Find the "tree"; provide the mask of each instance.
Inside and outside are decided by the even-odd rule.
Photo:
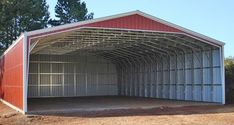
[[[17,38],[20,34],[21,33],[25,31],[29,31],[43,28],[47,27],[48,20],[49,18],[48,5],[46,4],[46,0],[2,0],[0,3],[0,31],[0,45],[1,49],[6,49],[12,42],[13,41],[17,39]]]
[[[77,22],[85,20],[92,19],[93,17],[93,13],[89,13],[88,15],[88,11],[86,7],[86,3],[79,0],[58,0],[56,7],[55,6],[55,11],[56,15],[55,16],[59,19],[57,20],[50,20],[50,24],[54,26],[64,24],[70,23]]]
[[[232,57],[228,57],[230,58],[226,58],[225,61],[225,80],[226,86],[225,84],[226,89],[226,93],[227,101],[230,102],[234,102],[234,81],[233,83],[234,79],[234,58]]]

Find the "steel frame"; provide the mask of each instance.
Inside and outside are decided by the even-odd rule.
[[[219,102],[214,96],[214,86],[220,86],[213,83],[214,75],[213,77],[214,68],[221,68],[221,63],[218,67],[213,65],[213,51],[221,51],[220,49],[214,46],[184,35],[182,34],[157,32],[143,31],[121,30],[93,28],[84,28],[76,31],[73,31],[51,43],[51,41],[47,41],[47,38],[43,38],[35,45],[35,50],[32,50],[31,54],[34,55],[40,54],[63,55],[82,55],[102,57],[108,60],[115,64],[117,69],[118,89],[118,95],[147,97],[158,98],[163,98],[183,100],[204,101]],[[204,84],[204,69],[210,69],[211,86],[210,99],[204,98],[205,91],[204,86],[209,84]],[[204,66],[204,61],[209,61],[209,66]],[[206,58],[205,52],[210,52],[209,58]],[[43,62],[31,61],[31,63],[47,63],[47,62]],[[198,93],[198,87],[202,87],[200,93]],[[87,89],[87,73],[86,75],[86,91]],[[185,81],[189,81],[188,77],[192,77],[189,83]],[[98,82],[99,77],[97,73],[96,78]],[[77,63],[75,62],[64,62],[67,63]],[[197,70],[201,70],[198,75]],[[185,65],[190,61],[189,65]],[[55,61],[54,63],[61,63]],[[199,83],[196,82],[200,79]],[[186,73],[190,71],[190,74]],[[198,97],[199,94],[202,97]],[[53,63],[53,61],[48,62]]]

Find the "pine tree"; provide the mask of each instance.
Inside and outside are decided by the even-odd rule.
[[[93,17],[93,13],[89,13],[88,15],[88,11],[86,7],[86,3],[79,0],[58,0],[57,4],[55,8],[55,11],[56,15],[55,16],[60,20],[50,20],[50,24],[54,26],[57,25],[65,24],[70,23],[77,22],[85,20],[92,19]]]
[[[0,2],[0,18],[0,45],[1,49],[5,49],[15,40],[19,37],[20,33],[24,32],[25,31],[29,31],[43,28],[47,27],[49,17],[48,6],[46,3],[46,0],[4,0]]]

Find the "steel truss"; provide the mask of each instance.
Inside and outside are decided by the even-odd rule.
[[[170,33],[147,31],[141,31],[112,29],[90,28],[83,28],[78,30],[62,35],[53,39],[48,37],[37,39],[36,38],[37,44],[33,44],[34,49],[31,50],[31,55],[43,54],[48,55],[66,55],[70,56],[79,55],[93,56],[102,57],[108,60],[110,60],[116,65],[118,82],[118,95],[133,96],[160,98],[200,101],[217,102],[221,102],[222,99],[214,93],[217,92],[221,89],[221,78],[214,78],[222,76],[215,75],[215,71],[221,70],[221,63],[215,63],[219,57],[220,48],[208,44],[180,33]],[[48,62],[43,62],[31,61],[31,63],[46,63]],[[49,61],[49,63],[60,63],[53,61]],[[70,62],[61,62],[65,64]]]

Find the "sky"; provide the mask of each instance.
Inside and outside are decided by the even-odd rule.
[[[225,57],[234,56],[234,0],[84,0],[89,12],[93,12],[95,18],[103,17],[127,12],[131,11],[138,10],[142,11],[151,15],[162,19],[181,26],[213,38],[226,43],[224,53]],[[54,10],[57,0],[46,0],[49,5],[50,17],[55,18]]]

